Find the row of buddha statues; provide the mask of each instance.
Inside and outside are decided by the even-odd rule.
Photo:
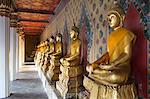
[[[43,72],[48,80],[50,82],[54,81],[56,86],[55,86],[58,91],[60,92],[61,96],[65,98],[78,95],[79,97],[79,93],[83,91],[82,95],[83,94],[87,92],[90,94],[86,94],[88,98],[93,99],[133,99],[137,98],[137,92],[134,80],[131,77],[131,67],[130,65],[132,53],[132,48],[134,44],[136,39],[135,40],[136,37],[132,32],[124,28],[123,25],[125,14],[121,7],[117,4],[115,3],[108,12],[107,19],[110,26],[114,31],[109,35],[107,43],[107,52],[101,56],[102,57],[92,63],[87,64],[86,69],[85,69],[88,74],[85,73],[83,65],[81,61],[81,44],[84,43],[79,38],[79,28],[75,26],[73,26],[70,32],[71,42],[69,46],[68,54],[67,55],[63,55],[63,49],[62,36],[60,33],[56,34],[56,43],[54,43],[54,37],[52,36],[48,39],[45,41],[40,43],[37,47],[37,49],[35,57],[35,62],[36,64]]]

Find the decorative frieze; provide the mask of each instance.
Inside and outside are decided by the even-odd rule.
[[[0,16],[3,16],[10,17],[11,10],[11,6],[12,0],[0,0]]]

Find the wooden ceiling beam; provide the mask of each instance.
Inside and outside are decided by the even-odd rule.
[[[38,22],[49,23],[49,21],[45,20],[37,20],[25,19],[18,19],[19,22],[22,21],[34,22]]]
[[[25,35],[28,35],[39,36],[42,34],[40,33],[25,33]]]
[[[17,10],[16,8],[17,12],[21,12],[32,13],[45,14],[50,14],[54,15],[56,14],[52,11],[42,10],[37,10],[24,8],[17,8]]]
[[[23,30],[24,32],[33,33],[42,33],[44,31],[40,30],[39,31],[37,30],[33,31],[31,30]]]
[[[44,27],[38,26],[29,26],[21,25],[22,28],[39,28],[44,29],[46,27],[42,26]]]

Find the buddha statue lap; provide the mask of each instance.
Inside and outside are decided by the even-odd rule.
[[[49,39],[49,40],[48,44],[47,49],[44,54],[45,54],[44,61],[42,68],[41,68],[45,75],[46,73],[47,72],[50,65],[50,55],[54,53],[54,37],[52,35]]]
[[[83,82],[84,86],[90,93],[90,99],[135,99],[137,94],[136,92],[136,88],[134,83],[130,78],[130,72],[131,72],[130,68],[130,63],[132,52],[132,48],[134,44],[135,40],[135,35],[131,32],[123,27],[123,23],[125,15],[123,11],[118,4],[115,3],[115,4],[110,10],[108,14],[108,20],[110,27],[111,27],[115,30],[109,35],[108,40],[108,52],[105,54],[98,60],[87,66],[86,69],[89,73],[88,78],[86,75]]]
[[[60,59],[61,66],[60,67],[61,74],[59,76],[59,81],[56,82],[56,88],[60,93],[63,98],[70,98],[76,96],[79,90],[82,85],[82,66],[80,64],[80,60],[81,46],[81,42],[79,38],[78,37],[79,29],[77,27],[73,26],[71,32],[70,31],[70,36],[72,40],[70,44],[70,49],[69,54],[64,57]]]
[[[63,53],[62,42],[62,36],[59,32],[57,35],[56,33],[56,37],[55,52],[54,53],[50,55],[51,60],[50,61],[50,65],[46,75],[49,82],[54,81],[58,81],[59,80],[60,68],[60,60],[59,62],[60,58],[62,58]]]

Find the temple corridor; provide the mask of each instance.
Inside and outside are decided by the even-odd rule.
[[[48,99],[47,95],[46,94],[42,85],[42,83],[35,68],[35,65],[31,65],[33,64],[29,65],[25,65],[20,68],[19,71],[16,76],[16,80],[12,81],[11,83],[10,90],[11,92],[9,97],[7,98],[3,98],[6,99]]]
[[[0,0],[0,99],[150,99],[150,0]]]

